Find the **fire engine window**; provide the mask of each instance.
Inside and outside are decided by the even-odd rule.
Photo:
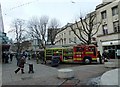
[[[93,47],[89,47],[89,51],[94,51],[96,49]]]
[[[84,50],[84,48],[77,47],[76,50],[76,52],[80,52]]]
[[[95,52],[94,53],[95,56],[96,54],[95,47],[89,47],[89,51]]]

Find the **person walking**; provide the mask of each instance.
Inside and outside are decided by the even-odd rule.
[[[10,59],[11,63],[13,59],[13,54],[11,52],[10,54]]]
[[[108,62],[108,59],[110,59],[109,56],[109,52],[108,54],[107,50],[104,50],[103,54],[102,55],[104,59],[104,62]]]
[[[100,51],[98,51],[98,56],[100,64],[102,64],[102,57],[100,53]]]
[[[15,75],[21,68],[21,73],[24,74],[24,68],[25,60],[24,56],[20,59],[19,64],[19,65],[17,69],[16,71],[15,69]]]

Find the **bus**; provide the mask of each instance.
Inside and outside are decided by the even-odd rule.
[[[73,63],[82,63],[89,64],[93,62],[93,61],[97,62],[97,57],[98,53],[97,48],[95,45],[76,45],[78,46],[67,47],[63,47],[57,48],[59,47],[55,48],[46,48],[45,51],[45,60],[50,60],[53,58],[51,57],[57,56],[57,59],[59,56],[59,60],[60,62]]]

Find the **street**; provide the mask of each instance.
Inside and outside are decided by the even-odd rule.
[[[25,74],[21,74],[21,72],[19,72],[16,74],[15,75],[14,70],[17,68],[16,63],[16,59],[14,59],[11,63],[7,64],[2,64],[2,84],[5,85],[64,85],[69,84],[74,85],[78,84],[76,85],[86,85],[87,81],[92,78],[100,76],[105,72],[111,69],[109,68],[104,68],[104,65],[102,64],[93,64],[89,65],[73,64],[65,64],[61,65],[57,68],[58,67],[53,67],[46,65],[48,66],[41,64],[36,64],[36,61],[34,60],[27,60],[27,63],[33,63],[34,67],[34,69],[35,73],[31,74],[28,73],[28,66],[29,65],[25,64]],[[60,79],[57,78],[58,73],[58,69],[62,69],[60,68],[70,68],[74,70],[75,76],[74,78],[70,80]]]

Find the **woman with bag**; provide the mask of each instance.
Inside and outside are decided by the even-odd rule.
[[[18,67],[19,66],[17,70],[15,70],[15,75],[21,68],[21,73],[24,74],[24,67],[25,61],[25,57],[24,56],[20,59],[19,63]]]

